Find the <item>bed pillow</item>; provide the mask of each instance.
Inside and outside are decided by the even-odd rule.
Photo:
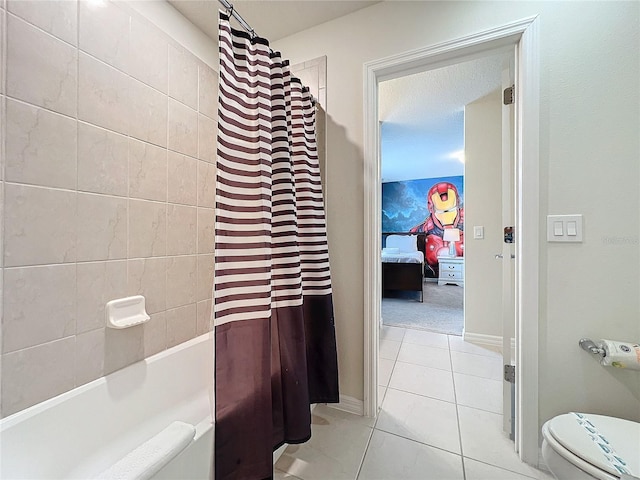
[[[386,248],[398,248],[400,252],[413,252],[417,251],[417,235],[390,235],[386,241]]]

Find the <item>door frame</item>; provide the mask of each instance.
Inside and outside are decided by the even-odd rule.
[[[515,137],[516,205],[516,327],[516,421],[515,447],[521,459],[528,464],[539,465],[538,368],[539,252],[539,79],[540,75],[539,46],[539,20],[534,16],[454,40],[364,63],[364,324],[364,415],[375,418],[378,408],[377,392],[379,333],[381,309],[381,234],[381,164],[378,152],[379,139],[378,120],[378,84],[382,81],[429,70],[480,57],[498,50],[515,48],[516,90]]]

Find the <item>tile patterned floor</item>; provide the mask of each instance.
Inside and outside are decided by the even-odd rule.
[[[288,447],[275,465],[274,479],[303,480],[402,480],[409,479],[432,480],[500,480],[553,479],[549,475],[520,462],[513,449],[513,443],[501,432],[502,388],[500,376],[502,362],[500,354],[463,341],[461,337],[450,336],[423,331],[384,326],[381,332],[379,379],[380,412],[376,419],[360,417],[323,405],[317,406],[313,413],[312,438],[306,444]]]

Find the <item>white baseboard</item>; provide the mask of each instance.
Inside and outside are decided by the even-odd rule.
[[[472,343],[480,345],[485,345],[491,347],[496,347],[502,350],[502,336],[498,336],[492,335],[482,334],[463,331],[463,340]],[[511,353],[512,359],[515,355],[515,339],[511,339]]]
[[[340,402],[336,404],[327,404],[327,406],[350,413],[361,416],[364,414],[364,402],[349,396],[344,395],[340,395]]]

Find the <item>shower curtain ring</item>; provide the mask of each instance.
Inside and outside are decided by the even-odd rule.
[[[234,8],[233,4],[229,3],[229,5],[227,8],[226,14],[230,19],[233,15]]]

